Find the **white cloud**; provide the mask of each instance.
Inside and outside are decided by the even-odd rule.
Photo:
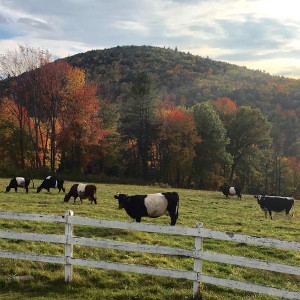
[[[118,21],[114,24],[112,26],[117,28],[121,30],[138,31],[146,32],[147,30],[147,28],[145,26],[138,22],[132,21],[120,21],[122,20]]]
[[[297,10],[298,0],[273,1],[269,0],[116,0],[54,0],[50,2],[39,0],[0,0],[0,22],[3,26],[0,30],[0,54],[8,48],[15,47],[19,44],[26,44],[33,47],[45,48],[57,56],[63,57],[69,55],[94,49],[114,47],[118,45],[157,45],[175,47],[196,54],[230,62],[245,65],[250,68],[264,69],[271,74],[281,70],[273,71],[276,64],[284,72],[291,71],[293,65],[300,63],[295,57],[300,45],[300,23]],[[292,73],[288,76],[299,76]],[[294,57],[295,63],[291,63]]]

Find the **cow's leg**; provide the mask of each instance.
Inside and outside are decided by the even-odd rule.
[[[176,223],[178,217],[179,216],[174,213],[172,213],[171,215],[170,213],[171,222],[171,226],[174,226]]]
[[[65,188],[62,187],[63,192],[65,193]]]
[[[74,203],[72,204],[75,204],[76,200],[77,197],[73,197],[74,199]]]
[[[81,196],[80,199],[81,205],[83,202]]]
[[[267,211],[268,213],[267,209],[264,209],[265,217],[266,219],[267,217]]]
[[[269,210],[269,214],[271,219],[272,219],[272,212],[273,211]]]
[[[17,192],[17,187],[13,188],[15,189],[15,192]]]
[[[136,222],[141,222],[141,217],[136,217]]]
[[[28,186],[25,186],[26,192],[27,194],[28,192]]]

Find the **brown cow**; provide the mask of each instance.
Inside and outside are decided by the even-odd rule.
[[[92,205],[93,201],[96,205],[97,204],[96,193],[96,186],[94,185],[85,184],[79,183],[80,184],[75,184],[71,187],[70,191],[66,195],[64,199],[64,202],[69,202],[70,198],[73,197],[74,199],[74,205],[77,197],[79,197],[82,204],[82,199],[84,199],[88,198],[91,202]]]

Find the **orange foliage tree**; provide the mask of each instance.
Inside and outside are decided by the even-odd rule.
[[[23,46],[19,46],[19,49],[10,51],[3,55],[0,55],[0,66],[1,72],[7,80],[8,87],[5,91],[4,96],[6,96],[13,100],[17,107],[16,112],[18,120],[19,132],[18,139],[20,155],[19,159],[22,170],[25,166],[25,137],[27,134],[25,126],[28,120],[26,110],[28,111],[28,101],[33,95],[33,86],[36,87],[36,84],[32,85],[35,74],[34,70],[44,65],[50,61],[51,57],[48,51]]]
[[[99,100],[96,95],[96,87],[90,83],[86,84],[84,71],[77,68],[69,68],[65,82],[65,95],[61,104],[60,111],[58,117],[58,121],[60,125],[60,131],[58,134],[58,145],[62,153],[62,161],[63,167],[68,166],[76,169],[80,168],[84,169],[88,168],[91,172],[98,169],[94,164],[99,158],[101,151],[104,151],[105,137],[108,131],[102,128],[102,120],[99,116],[100,107]]]
[[[164,181],[177,186],[188,186],[190,183],[192,166],[195,155],[194,147],[198,140],[193,115],[190,113],[185,113],[178,108],[171,104],[166,102],[162,102],[158,110],[158,116],[161,127],[159,139],[157,141],[155,149],[156,155],[156,160],[160,174],[160,178]]]
[[[237,106],[236,105],[230,98],[225,97],[221,97],[217,99],[212,103],[219,109],[219,111],[226,115],[230,113],[232,113],[236,111],[237,110]]]

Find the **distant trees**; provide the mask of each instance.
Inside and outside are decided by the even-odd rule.
[[[6,175],[8,170],[25,169],[57,172],[98,175],[102,173],[136,181],[165,183],[172,186],[214,189],[225,182],[242,185],[244,192],[281,194],[290,195],[300,193],[300,180],[298,173],[300,166],[300,138],[299,123],[300,111],[297,105],[300,93],[296,82],[221,63],[172,50],[149,47],[119,47],[101,52],[93,51],[53,62],[48,52],[21,46],[17,51],[13,51],[1,56],[0,65],[3,78],[0,82],[0,168]],[[66,62],[73,62],[73,66]]]

